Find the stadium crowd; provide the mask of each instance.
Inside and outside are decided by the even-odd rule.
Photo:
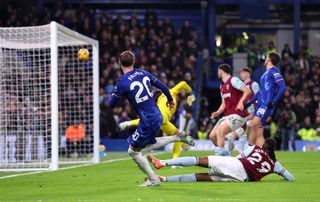
[[[132,110],[128,101],[124,101],[114,109],[109,108],[107,100],[113,91],[114,85],[116,81],[122,74],[118,61],[118,57],[123,50],[133,50],[136,57],[136,67],[140,67],[149,71],[157,77],[165,84],[169,87],[173,87],[178,81],[184,80],[192,86],[195,78],[195,63],[197,59],[199,48],[197,31],[186,20],[181,29],[176,29],[168,18],[160,19],[152,9],[146,10],[145,15],[143,20],[139,20],[136,15],[128,16],[113,16],[105,10],[94,10],[86,8],[82,5],[76,9],[67,4],[62,4],[58,2],[55,6],[55,9],[44,8],[41,14],[37,13],[36,7],[26,8],[18,6],[13,3],[1,8],[0,21],[0,25],[4,27],[33,26],[50,23],[50,21],[54,20],[80,33],[99,40],[100,60],[100,106],[101,110],[100,119],[100,125],[101,137],[116,138],[125,138],[131,134],[131,131],[120,131],[118,126],[120,122],[132,119],[137,118],[136,113]],[[64,136],[67,126],[80,121],[72,119],[66,123],[60,123],[60,134]],[[68,117],[68,112],[62,107],[59,112],[59,117]],[[181,104],[178,110],[181,114],[184,110],[184,104]],[[186,95],[182,95],[181,103],[185,103]],[[67,91],[77,92],[77,89],[70,89]],[[61,100],[67,100],[70,98],[65,97]],[[20,16],[23,13],[27,13],[27,15]],[[79,114],[87,114],[84,111]],[[176,117],[174,122],[178,122]],[[29,12],[25,12],[27,8]],[[81,80],[81,78],[74,80]]]
[[[0,14],[0,26],[21,26],[45,24],[49,23],[52,19],[74,30],[96,39],[100,41],[100,106],[101,110],[100,121],[101,136],[111,138],[126,138],[132,131],[121,132],[118,126],[120,122],[132,119],[137,116],[126,100],[114,109],[108,107],[107,100],[113,90],[116,79],[122,74],[117,59],[122,50],[133,50],[136,56],[136,67],[140,67],[149,71],[170,87],[179,81],[184,80],[192,86],[195,79],[195,66],[199,50],[199,37],[197,32],[187,20],[180,29],[176,29],[168,18],[160,19],[153,10],[147,10],[142,21],[135,16],[110,16],[107,11],[93,12],[83,6],[76,10],[67,5],[57,4],[55,9],[44,8],[42,14],[37,14],[35,7],[29,8],[28,12],[23,12],[23,9],[9,4],[6,8],[2,6]],[[289,138],[294,139],[298,137],[304,140],[320,140],[320,111],[319,107],[320,89],[320,76],[319,57],[313,57],[309,49],[303,47],[299,55],[294,55],[287,44],[281,52],[282,56],[281,71],[286,81],[287,89],[271,124],[271,135],[282,140],[282,149],[287,150]],[[222,45],[216,49],[216,58],[222,59],[230,56],[236,52],[248,52],[248,66],[254,70],[263,62],[268,51],[277,50],[272,42],[266,48],[261,44],[244,44],[240,43],[225,47]],[[201,138],[206,138],[207,126],[208,119],[202,119],[197,136]],[[182,103],[178,110],[178,114],[184,111]],[[177,122],[177,116],[173,122]]]

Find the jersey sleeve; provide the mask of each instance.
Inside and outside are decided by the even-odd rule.
[[[253,146],[249,146],[242,152],[235,157],[237,158],[247,158],[255,148],[254,144]]]
[[[175,96],[179,94],[182,90],[184,90],[188,93],[191,93],[192,91],[191,87],[186,83],[188,82],[182,81],[180,82],[172,88],[170,90],[171,94]]]
[[[282,76],[279,71],[276,71],[272,72],[272,78],[273,78],[275,82],[278,86],[279,87],[277,92],[274,96],[272,100],[273,103],[277,103],[279,101],[283,94],[286,88],[286,85]]]
[[[253,82],[251,87],[254,95],[256,95],[260,89],[259,84],[257,82]]]
[[[117,82],[114,88],[114,91],[112,95],[113,95],[119,98],[123,98],[124,97],[124,93],[122,88],[121,87],[119,82]]]
[[[240,79],[236,77],[232,77],[231,80],[231,85],[235,88],[239,90],[241,90],[245,85]]]
[[[275,69],[272,73],[272,77],[277,84],[280,80],[281,81],[284,80],[281,74],[281,73],[276,70]]]
[[[116,87],[115,85],[114,91],[110,97],[109,98],[109,106],[112,108],[116,105],[118,101],[124,97],[124,92],[122,88],[121,87],[119,82],[117,82]]]
[[[274,173],[275,173],[281,176],[288,181],[292,181],[295,180],[294,176],[289,172],[281,165],[279,161],[276,161],[274,168]]]

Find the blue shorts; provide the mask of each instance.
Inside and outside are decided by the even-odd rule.
[[[262,126],[265,126],[267,123],[267,119],[272,116],[273,112],[274,112],[274,108],[270,109],[268,109],[267,105],[261,104],[261,105],[258,103],[255,108],[254,115],[260,119],[261,121]]]
[[[135,148],[145,148],[147,145],[156,143],[156,139],[155,136],[156,132],[160,130],[162,123],[163,118],[162,117],[161,113],[158,114],[148,115],[145,114],[140,116],[140,121],[136,130],[133,134],[129,136],[127,140],[130,145]]]

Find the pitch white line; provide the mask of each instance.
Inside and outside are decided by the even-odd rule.
[[[115,162],[120,161],[129,160],[132,158],[130,157],[124,157],[126,158],[121,158],[113,159],[105,161],[103,161],[98,164],[92,164],[90,163],[78,165],[66,167],[60,168],[58,170],[54,171],[46,171],[48,170],[41,171],[37,171],[26,173],[22,173],[16,174],[5,176],[0,177],[0,180],[5,179],[12,178],[16,177],[23,176],[33,175],[46,172],[55,172],[65,170],[73,169],[83,167],[97,165],[102,164]],[[156,155],[158,155],[166,152],[157,152],[153,154]]]

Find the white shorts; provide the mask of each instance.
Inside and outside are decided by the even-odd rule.
[[[230,114],[232,115],[225,116],[220,119],[215,126],[215,127],[222,124],[227,123],[230,127],[232,131],[234,131],[243,126],[246,122],[246,117],[242,117],[236,114]]]
[[[250,121],[249,119],[246,123],[247,127],[251,127],[252,125],[252,118]]]
[[[210,174],[209,175],[213,181],[224,181],[242,182],[247,181],[248,177],[246,172],[242,164],[238,159],[234,157],[216,156],[208,156],[208,165],[211,169],[208,174]]]

